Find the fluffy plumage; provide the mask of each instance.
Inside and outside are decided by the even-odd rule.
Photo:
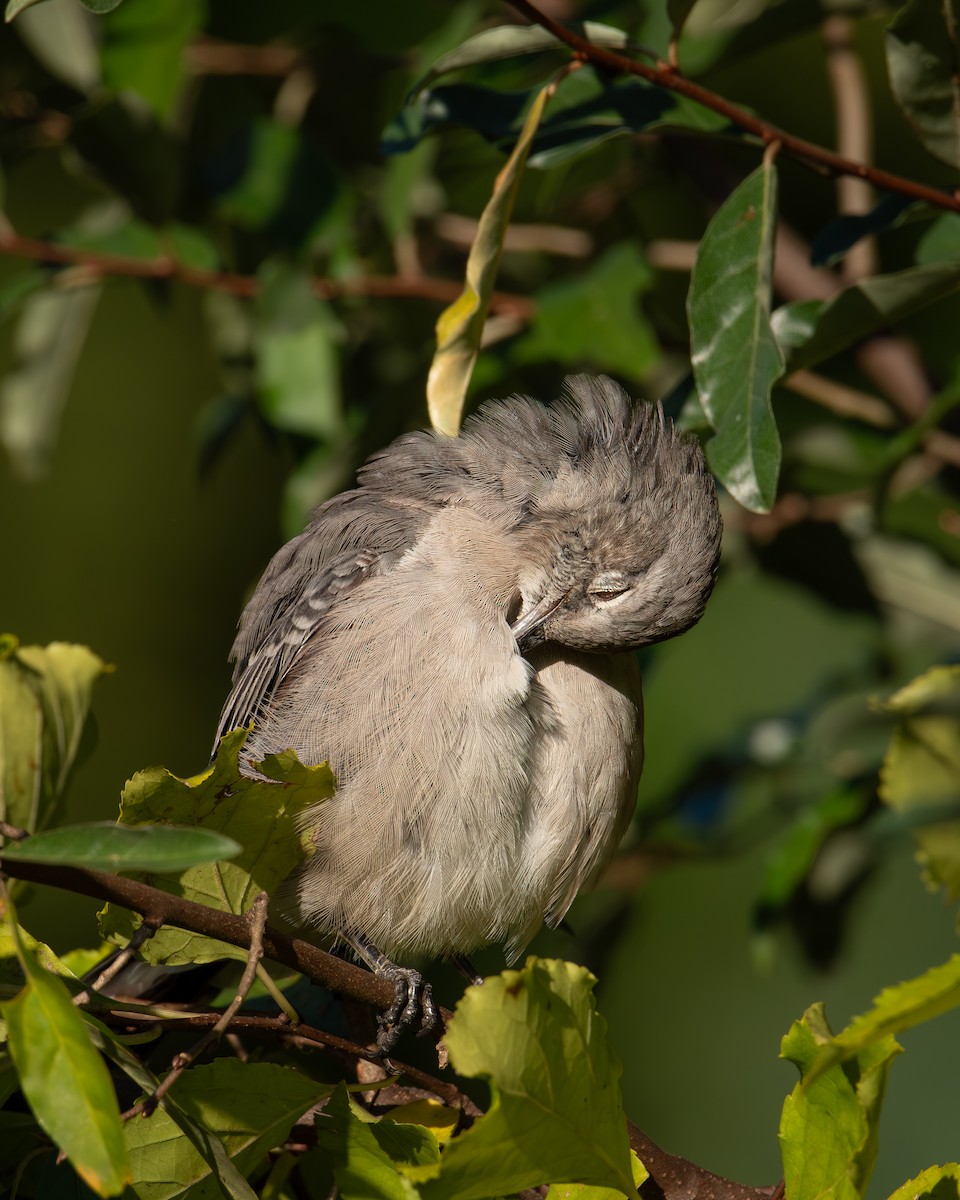
[[[455,440],[431,432],[403,436],[360,469],[357,487],[319,507],[306,531],[277,552],[243,614],[233,652],[237,667],[219,731],[255,721],[246,750],[250,761],[292,746],[305,763],[329,760],[338,780],[338,794],[308,815],[316,850],[292,883],[296,919],[324,932],[361,937],[392,957],[408,953],[465,954],[487,942],[504,942],[513,958],[545,919],[556,923],[579,891],[601,872],[631,815],[642,761],[642,701],[633,648],[680,633],[699,619],[715,578],[721,528],[714,487],[697,443],[678,436],[656,409],[633,405],[612,380],[568,379],[563,398],[550,408],[523,396],[485,404]]]

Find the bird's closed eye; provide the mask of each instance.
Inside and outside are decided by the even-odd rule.
[[[594,580],[588,588],[588,594],[595,602],[607,602],[617,598],[629,591],[632,585],[632,581],[624,575],[619,573],[605,573]]]

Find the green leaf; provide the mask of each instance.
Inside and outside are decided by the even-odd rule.
[[[886,275],[867,277],[823,302],[805,301],[783,306],[772,314],[772,324],[777,340],[786,352],[786,369],[788,373],[810,366],[829,358],[866,336],[893,324],[929,304],[960,291],[960,263],[953,263],[909,268]]]
[[[276,427],[317,438],[338,440],[345,430],[339,382],[340,377],[338,345],[344,333],[331,308],[314,294],[311,276],[305,269],[269,258],[257,273],[260,281],[259,307],[263,317],[257,330],[256,382],[263,412]]]
[[[49,466],[59,429],[60,418],[72,385],[73,374],[84,346],[100,294],[100,285],[88,285],[64,290],[49,288],[28,298],[23,308],[14,337],[15,366],[6,375],[0,390],[0,438],[20,472],[30,480],[45,474]]]
[[[837,1064],[871,1052],[877,1045],[891,1041],[892,1037],[954,1009],[960,1004],[960,954],[955,954],[946,962],[911,980],[886,988],[876,997],[870,1010],[854,1018],[846,1028],[818,1048],[816,1055],[806,1067],[810,1077],[815,1078]]]
[[[46,647],[17,645],[16,640],[8,636],[0,653],[0,819],[34,833],[52,820],[77,757],[95,682],[110,668],[87,647],[55,642]]]
[[[927,1169],[892,1193],[888,1200],[945,1200],[956,1200],[960,1190],[960,1163],[949,1163],[941,1166],[933,1166]]]
[[[113,90],[136,93],[160,118],[169,119],[176,109],[184,76],[184,49],[201,29],[205,14],[204,0],[166,0],[159,5],[150,0],[128,0],[123,8],[100,26],[101,40],[100,56],[104,83]],[[108,12],[117,7],[116,0],[104,8],[104,0],[83,0],[92,11]]]
[[[5,20],[8,24],[21,12],[25,9],[37,3],[45,2],[45,0],[8,0],[5,10]]]
[[[8,22],[18,15],[17,32],[41,65],[57,79],[82,93],[91,93],[101,81],[98,49],[91,21],[85,12],[72,0],[45,0],[43,4],[24,3],[8,0],[5,17]]]
[[[32,862],[74,865],[120,873],[127,871],[181,871],[193,866],[231,858],[240,853],[241,847],[232,839],[209,830],[173,826],[129,827],[106,821],[59,828],[4,847],[3,857]]]
[[[241,1175],[220,1139],[186,1113],[173,1096],[169,1093],[160,1101],[160,1110],[184,1136],[217,1180],[220,1192],[235,1200],[257,1200],[256,1195]],[[146,1096],[157,1090],[159,1081],[114,1033],[89,1014],[85,1014],[89,1035],[96,1048],[134,1082]],[[128,1143],[142,1144],[143,1139],[130,1138],[129,1123],[125,1126],[125,1137]],[[215,1192],[209,1200],[221,1200]],[[157,1118],[157,1112],[148,1121]],[[159,1153],[155,1148],[152,1157]]]
[[[891,1036],[874,1042],[843,1066],[838,1063],[817,1074],[814,1066],[833,1039],[820,1003],[812,1006],[784,1037],[780,1056],[797,1064],[802,1078],[783,1105],[779,1134],[783,1158],[786,1193],[794,1200],[861,1200],[876,1161],[877,1129],[887,1076],[894,1057],[901,1049]]]
[[[768,511],[775,498],[780,462],[780,442],[770,403],[772,385],[783,372],[783,358],[770,324],[771,277],[777,208],[777,180],[774,166],[766,161],[743,181],[715,215],[703,236],[691,278],[687,305],[691,332],[691,353],[694,375],[703,408],[717,434],[706,446],[711,467],[737,500],[752,511]]]
[[[177,1082],[175,1092],[176,1104],[196,1129],[208,1131],[221,1143],[240,1176],[248,1176],[272,1148],[283,1143],[294,1123],[309,1109],[330,1094],[333,1089],[283,1065],[261,1062],[242,1063],[233,1058],[220,1058],[209,1064],[188,1069]],[[126,1122],[124,1130],[133,1175],[132,1191],[140,1200],[170,1200],[189,1187],[191,1200],[218,1200],[221,1194],[209,1163],[163,1107],[149,1117]],[[254,1196],[247,1186],[246,1195]]]
[[[80,0],[84,7],[96,14],[100,15],[108,13],[119,7],[125,0]]]
[[[900,718],[881,768],[878,792],[882,800],[899,813],[917,812],[926,818],[926,824],[915,831],[927,880],[932,887],[943,887],[952,900],[960,896],[960,822],[957,818],[957,806],[960,801],[960,666],[939,666],[927,671],[893,695],[882,707]],[[938,809],[946,819],[937,822]]]
[[[811,245],[810,260],[813,266],[831,265],[843,257],[849,249],[863,238],[876,235],[897,227],[903,223],[911,209],[921,208],[920,204],[911,198],[893,193],[886,193],[869,212],[862,214],[841,214],[833,218],[816,234]]]
[[[448,1028],[446,1042],[454,1068],[462,1075],[489,1079],[492,1099],[488,1112],[446,1147],[439,1167],[421,1167],[407,1174],[417,1182],[423,1200],[477,1200],[556,1182],[574,1182],[615,1189],[633,1198],[637,1197],[618,1081],[621,1069],[607,1045],[606,1024],[597,1012],[593,995],[594,977],[576,964],[530,958],[522,970],[505,972],[467,990]]]
[[[885,45],[891,89],[906,118],[927,150],[936,157],[956,168],[960,166],[960,56],[958,52],[957,31],[960,26],[960,3],[956,0],[908,0],[886,30]]]
[[[659,342],[639,308],[638,297],[651,286],[653,275],[636,246],[629,242],[621,242],[609,249],[582,276],[550,284],[537,293],[535,314],[529,330],[517,343],[514,357],[517,362],[548,361],[573,366],[585,365],[639,380],[659,361]]]
[[[591,1185],[575,1183],[551,1184],[547,1192],[546,1200],[622,1200],[623,1193],[619,1190]],[[649,1174],[635,1152],[631,1150],[631,1162],[634,1186],[638,1189],[649,1178]]]
[[[527,165],[541,170],[557,166],[610,139],[644,131],[673,128],[712,132],[736,132],[729,122],[711,110],[684,97],[639,80],[611,81],[592,70],[583,70],[563,79],[534,137]],[[442,85],[419,94],[386,128],[381,145],[387,155],[410,151],[426,136],[447,126],[461,126],[475,131],[506,154],[513,147],[522,127],[524,114],[538,89],[508,92],[471,84]]]
[[[914,259],[918,265],[928,265],[946,262],[960,262],[960,214],[952,213],[944,213],[931,224],[919,241]]]
[[[506,234],[530,145],[553,89],[549,84],[535,98],[510,158],[497,176],[492,194],[483,211],[468,259],[463,293],[441,315],[436,324],[437,348],[428,374],[427,399],[431,423],[437,431],[454,437],[458,433],[468,386],[478,354],[487,310]]]
[[[377,1126],[352,1105],[344,1085],[340,1084],[316,1119],[317,1144],[333,1174],[339,1193],[345,1197],[362,1197],[366,1200],[414,1200],[418,1192],[403,1175],[389,1153],[382,1146],[376,1134]]]
[[[569,49],[547,30],[537,25],[507,25],[487,29],[471,37],[459,46],[440,57],[411,90],[410,99],[415,97],[437,79],[454,71],[481,64],[549,50],[562,50],[570,54]],[[636,48],[625,32],[614,27],[590,21],[584,22],[569,22],[566,27],[599,46],[619,50]]]
[[[124,824],[194,825],[226,835],[244,848],[230,861],[193,867],[180,874],[146,873],[141,877],[151,885],[220,910],[242,915],[262,890],[273,896],[279,884],[312,848],[309,836],[298,833],[301,815],[333,794],[333,777],[327,766],[303,767],[291,751],[269,756],[259,767],[268,780],[253,779],[239,774],[238,754],[248,732],[240,729],[224,736],[212,767],[202,775],[186,781],[159,767],[138,773],[123,789],[120,818]],[[225,957],[245,959],[245,951],[215,940],[165,926],[141,948],[140,956],[150,963],[208,962]],[[103,937],[125,945],[140,922],[140,918],[110,903],[100,916]]]
[[[254,122],[249,132],[249,143],[245,157],[246,166],[243,174],[230,190],[219,197],[218,206],[223,215],[241,225],[249,228],[258,229],[270,223],[280,210],[287,194],[289,182],[300,145],[299,131],[277,122],[262,118]]]
[[[674,37],[679,36],[687,19],[697,0],[667,0],[667,12],[670,19]]]
[[[79,1176],[100,1196],[118,1195],[131,1178],[116,1096],[104,1063],[92,1045],[83,1020],[63,983],[39,966],[26,946],[19,944],[18,954],[27,982],[18,997],[0,1005],[8,1027],[9,1048],[20,1079],[22,1090],[39,1124],[69,1160]],[[11,907],[6,915],[15,940],[19,936]]]

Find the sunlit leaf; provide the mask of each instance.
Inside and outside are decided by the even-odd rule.
[[[941,1166],[932,1166],[904,1184],[891,1194],[888,1200],[945,1200],[954,1200],[960,1193],[960,1163],[948,1163]]]
[[[8,635],[0,649],[0,819],[33,833],[52,820],[78,753],[84,725],[89,712],[93,685],[108,669],[106,664],[87,647],[55,642],[46,647],[20,645]]]
[[[7,1022],[9,1047],[25,1096],[40,1125],[63,1152],[82,1179],[100,1196],[118,1195],[131,1178],[115,1092],[104,1063],[90,1041],[85,1024],[63,983],[39,966],[26,946],[20,946],[18,954],[27,983],[16,999],[0,1004],[0,1011]],[[19,935],[11,909],[6,914],[15,939]]]
[[[811,1007],[784,1038],[780,1055],[797,1065],[802,1078],[784,1102],[779,1133],[786,1191],[792,1200],[861,1200],[876,1161],[877,1129],[886,1079],[893,1059],[901,1050],[891,1036],[872,1042],[845,1066],[836,1064],[818,1074],[811,1074],[824,1048],[830,1045],[833,1038],[820,1003]]]
[[[957,31],[960,26],[960,3],[956,0],[908,0],[886,31],[885,44],[891,89],[905,116],[928,151],[954,167],[960,167],[960,58],[958,54]]]
[[[592,992],[595,980],[584,968],[567,963],[530,958],[522,970],[505,972],[467,990],[449,1026],[446,1040],[452,1063],[461,1075],[488,1078],[493,1098],[486,1114],[446,1146],[439,1168],[424,1166],[406,1173],[417,1182],[424,1200],[475,1200],[492,1195],[503,1195],[553,1182],[579,1182],[620,1190],[624,1195],[637,1197],[619,1086],[620,1069],[607,1044],[605,1023],[597,1012]]]
[[[46,473],[57,439],[61,415],[70,391],[76,366],[83,349],[101,291],[100,285],[89,285],[67,289],[48,288],[29,297],[23,307],[14,338],[15,365],[5,376],[0,392],[0,438],[18,469],[27,478],[35,479]]]
[[[415,1200],[417,1192],[400,1172],[399,1166],[378,1140],[375,1123],[361,1118],[360,1111],[352,1105],[344,1087],[340,1085],[316,1120],[317,1145],[322,1151],[341,1195],[363,1197],[367,1200]]]
[[[767,511],[775,498],[780,461],[780,442],[770,403],[772,385],[783,372],[783,358],[770,324],[771,277],[777,208],[777,180],[773,162],[765,162],[741,183],[715,214],[701,242],[690,283],[688,299],[693,370],[702,405],[716,433],[706,447],[710,465],[738,501],[750,510]]]
[[[960,954],[955,954],[945,963],[929,970],[914,979],[886,988],[876,997],[871,1010],[854,1018],[846,1028],[820,1046],[807,1068],[812,1077],[818,1076],[837,1063],[844,1062],[868,1052],[874,1047],[898,1034],[950,1011],[960,1005]]]
[[[458,433],[468,387],[478,353],[485,319],[505,236],[532,140],[552,91],[549,85],[537,95],[528,113],[522,132],[510,157],[496,178],[492,194],[480,218],[475,239],[468,257],[464,290],[455,302],[443,311],[437,323],[437,347],[428,375],[427,398],[431,424],[440,432],[453,436]]]
[[[126,871],[182,871],[194,865],[228,859],[240,852],[241,847],[234,841],[210,830],[170,826],[148,826],[135,828],[105,821],[83,825],[65,826],[9,845],[2,850],[4,857],[23,861],[80,866],[119,873]]]
[[[297,821],[301,814],[333,793],[333,778],[327,766],[309,767],[300,765],[292,751],[270,756],[259,766],[267,780],[240,776],[237,758],[247,732],[239,729],[223,737],[214,765],[202,775],[187,781],[159,767],[140,772],[127,783],[122,794],[120,818],[124,824],[194,825],[223,834],[240,844],[243,850],[231,860],[193,867],[181,873],[143,873],[142,878],[151,885],[223,911],[243,914],[262,890],[273,896],[279,884],[307,854],[309,838],[300,834]],[[213,961],[225,957],[245,959],[246,951],[209,938],[164,926],[142,948],[139,955],[151,964]],[[110,903],[100,916],[103,937],[125,945],[140,922],[140,918]]]
[[[933,887],[943,887],[952,900],[960,896],[960,746],[960,666],[937,666],[918,677],[888,699],[882,707],[900,718],[880,772],[879,793],[884,802],[899,813],[919,812],[926,823],[915,831],[927,880]],[[937,821],[938,811],[944,818]]]

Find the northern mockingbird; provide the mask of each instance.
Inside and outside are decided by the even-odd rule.
[[[315,850],[289,884],[288,905],[296,922],[348,943],[369,966],[398,984],[398,1000],[381,1029],[381,1047],[392,1046],[394,1024],[433,1010],[418,973],[395,966],[394,959],[417,953],[459,959],[486,943],[505,942],[508,961],[516,958],[542,923],[557,924],[577,894],[600,875],[631,818],[643,756],[641,684],[633,649],[679,634],[698,621],[714,583],[722,531],[714,485],[700,448],[648,405],[634,406],[613,380],[581,376],[566,380],[563,398],[550,407],[523,396],[485,404],[456,438],[425,432],[403,436],[363,465],[355,488],[321,505],[305,530],[275,554],[241,617],[232,655],[237,667],[218,733],[254,722],[244,750],[247,771],[264,755],[293,748],[305,763],[330,762],[338,792],[306,817]]]

